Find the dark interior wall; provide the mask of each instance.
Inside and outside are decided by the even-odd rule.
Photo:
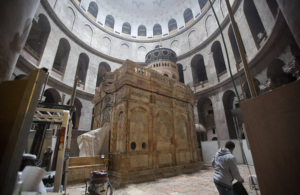
[[[300,160],[300,143],[299,141],[300,133],[299,129],[300,125],[300,80],[278,88],[261,96],[246,101],[241,104],[241,108],[246,131],[254,162],[260,188],[261,194],[272,195],[294,194],[298,194],[299,188],[299,182],[300,168],[299,164]]]

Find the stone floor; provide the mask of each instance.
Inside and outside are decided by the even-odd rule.
[[[213,182],[213,175],[214,169],[210,167],[205,167],[203,169],[191,174],[184,174],[173,177],[161,179],[154,181],[136,184],[132,184],[121,188],[114,189],[113,195],[165,195],[167,194],[172,195],[185,195],[183,194],[192,195],[218,195],[217,190]],[[249,185],[248,178],[249,174],[247,166],[243,165],[238,165],[241,174],[245,181],[244,185],[249,194],[250,195],[256,195],[255,191],[249,189]],[[67,191],[67,195],[84,195],[85,191],[85,184],[79,184],[77,185],[72,185],[68,186]],[[254,167],[250,167],[252,174],[255,174]],[[261,193],[258,190],[258,195]]]

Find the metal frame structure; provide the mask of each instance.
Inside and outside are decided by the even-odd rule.
[[[34,123],[42,123],[61,124],[61,129],[65,128],[65,134],[61,135],[60,139],[57,139],[60,141],[58,149],[56,166],[56,170],[54,184],[54,188],[53,192],[59,192],[60,190],[62,179],[63,172],[64,162],[65,151],[70,151],[70,147],[72,131],[72,126],[70,120],[70,111],[66,110],[59,109],[43,108],[37,108],[34,115],[33,122]],[[64,191],[66,190],[67,180],[67,171],[66,173],[64,181]],[[66,165],[66,170],[67,170],[68,170],[68,162]],[[63,143],[61,139],[63,135]],[[52,160],[51,163],[52,165]]]

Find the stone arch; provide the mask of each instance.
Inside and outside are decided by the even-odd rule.
[[[47,43],[51,28],[48,18],[44,15],[39,13],[38,18],[38,22],[35,20],[32,21],[32,24],[31,29],[27,38],[26,43],[24,48],[37,62],[36,66],[37,65],[39,65],[40,60],[43,54],[45,47]]]
[[[217,74],[218,78],[219,77],[225,73],[223,72],[227,72],[226,66],[223,54],[221,45],[219,41],[215,41],[212,45],[211,50],[213,54],[213,57]]]
[[[45,103],[57,104],[61,103],[62,100],[61,97],[60,93],[55,89],[53,88],[49,88],[44,92],[43,96],[47,97],[46,98],[44,102]]]
[[[193,78],[194,85],[199,84],[201,82],[207,82],[208,80],[207,74],[206,72],[206,68],[203,57],[201,54],[196,54],[191,61],[191,66]]]
[[[102,38],[102,46],[101,48],[102,52],[108,55],[110,54],[111,50],[111,40],[110,38],[105,36],[105,37]]]
[[[145,57],[147,53],[146,47],[144,46],[139,46],[137,52],[138,56],[137,56],[139,61],[145,61]]]
[[[220,0],[219,4],[221,11],[221,12],[223,16],[224,19],[228,13],[228,11],[225,0]]]
[[[209,36],[215,31],[217,27],[217,23],[213,15],[211,15],[211,14],[207,16],[205,21],[205,25],[207,36]]]
[[[199,99],[197,103],[197,109],[198,113],[199,123],[203,125],[207,131],[212,130],[213,130],[213,136],[215,136],[216,132],[216,127],[214,119],[214,111],[212,102],[208,97],[204,97],[204,98]],[[212,137],[207,137],[206,140],[211,140]]]
[[[71,30],[72,32],[73,28],[75,22],[76,16],[76,12],[75,12],[73,7],[69,6],[68,7],[68,8],[66,12],[65,19],[65,26]]]
[[[83,35],[82,40],[86,43],[90,45],[92,41],[93,32],[93,28],[88,24],[85,24],[82,31],[83,34],[81,35]]]
[[[123,43],[121,44],[121,48],[122,54],[120,55],[121,57],[121,59],[128,59],[129,57],[129,52],[130,48],[128,44],[127,43]]]
[[[80,121],[81,115],[81,111],[83,107],[81,101],[77,98],[75,97],[74,101],[74,105],[76,110],[73,114],[72,117],[72,123],[73,127],[72,129],[78,130],[79,128]],[[71,100],[68,100],[67,105],[69,105],[70,101]]]
[[[172,145],[171,141],[174,137],[172,129],[173,129],[172,119],[171,115],[167,112],[163,110],[159,110],[155,116],[155,122],[156,126],[155,130],[156,140],[156,146],[157,150],[166,150],[171,149],[171,145]]]
[[[195,30],[193,30],[188,34],[188,38],[190,49],[190,50],[198,46],[198,44],[197,35]]]
[[[102,62],[99,64],[98,71],[96,85],[96,87],[98,87],[102,81],[103,79],[103,74],[106,72],[110,72],[111,70],[111,68],[109,64],[105,62]]]
[[[257,48],[258,50],[261,46],[260,47],[260,42],[261,42],[263,37],[266,33],[265,29],[262,22],[255,5],[253,1],[254,0],[245,0],[243,8],[246,19],[251,32],[253,38]]]
[[[231,110],[235,108],[236,99],[235,101],[236,94],[233,91],[229,90],[227,90],[223,95],[222,99],[225,113],[226,120],[227,126],[228,131],[229,139],[236,139],[238,138],[236,134],[235,127],[233,119],[233,114],[232,116]]]
[[[243,86],[244,91],[245,93],[246,99],[250,99],[252,97],[251,94],[249,86],[247,81],[246,81]],[[260,93],[260,90],[259,85],[261,84],[259,80],[255,78],[253,78],[253,81],[257,95],[261,94]]]
[[[170,46],[170,48],[174,51],[175,51],[176,54],[178,54],[179,48],[179,41],[177,40],[172,40]]]
[[[228,29],[228,34],[232,49],[236,63],[239,64],[242,62],[241,57],[238,46],[234,33],[233,29],[231,23]],[[246,52],[246,51],[244,47],[244,43],[243,46],[243,47],[245,54]],[[240,36],[241,38],[241,33]],[[243,44],[243,41],[242,42]]]
[[[179,76],[179,82],[184,83],[184,78],[183,65],[179,63],[177,64]]]
[[[89,58],[87,54],[83,53],[81,53],[79,57],[78,62],[76,73],[76,76],[78,76],[78,83],[83,86],[84,89],[86,78],[87,72],[89,64]]]
[[[69,57],[70,49],[70,45],[67,39],[63,38],[60,39],[60,40],[56,54],[53,65],[53,69],[54,69],[63,75],[64,75],[67,63]]]

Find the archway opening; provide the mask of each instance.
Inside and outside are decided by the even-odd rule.
[[[232,139],[237,139],[236,130],[235,132],[235,127],[233,119],[233,116],[231,110],[235,108],[235,102],[236,104],[235,98],[236,96],[234,92],[230,90],[228,90],[223,94],[223,98],[222,98],[225,114],[227,126],[229,138]]]
[[[76,73],[76,76],[78,76],[78,79],[79,87],[84,89],[86,78],[89,62],[89,58],[85,53],[81,53],[79,57]]]
[[[83,106],[82,105],[81,101],[77,98],[74,99],[74,104],[76,111],[73,113],[72,118],[72,122],[73,128],[71,129],[77,130],[79,129],[79,125],[81,116],[81,110]],[[70,100],[67,103],[69,106]]]
[[[96,87],[98,87],[102,81],[103,79],[103,75],[105,72],[109,72],[111,71],[111,67],[105,62],[101,62],[99,65],[97,77]]]
[[[39,61],[44,51],[49,35],[51,29],[50,24],[47,18],[47,17],[42,14],[41,13],[38,17],[38,21],[34,20],[32,22],[32,26],[27,39],[26,42],[24,49],[33,57],[38,61]]]
[[[242,63],[241,56],[239,51],[238,46],[234,33],[232,26],[233,25],[230,25],[228,30],[228,34],[230,41],[231,45],[235,60],[237,64],[241,64]],[[246,55],[246,53],[245,49],[244,44],[243,44],[243,48],[245,53]],[[241,35],[240,36],[241,38]],[[243,40],[242,42],[243,43]]]
[[[46,98],[44,102],[45,103],[56,104],[60,104],[62,100],[61,101],[61,97],[59,93],[56,89],[52,88],[50,88],[46,90],[45,91],[43,96],[47,97]]]
[[[207,76],[206,69],[204,62],[203,56],[199,54],[195,55],[197,56],[194,56],[191,62],[192,73],[193,77],[194,85],[196,85],[200,83],[201,82],[207,82],[208,80]]]
[[[261,46],[260,44],[264,37],[265,37],[266,33],[265,29],[262,22],[255,5],[253,1],[254,0],[245,0],[244,5],[244,13],[248,24],[253,38],[255,42],[257,48],[258,50]]]
[[[63,39],[60,39],[59,45],[57,50],[53,66],[54,71],[61,75],[62,76],[65,72],[66,67],[70,51],[70,45],[68,41],[66,39],[62,38]]]
[[[208,130],[206,134],[206,140],[211,140],[213,139],[211,138],[216,136],[216,127],[214,119],[214,112],[211,100],[208,98],[203,98],[198,101],[197,106],[199,122],[201,124]],[[212,132],[208,133],[210,129],[211,131]]]
[[[168,26],[169,32],[178,31],[177,23],[175,19],[170,19],[168,23]]]
[[[213,52],[213,57],[217,74],[217,75],[219,78],[220,81],[220,77],[227,73],[226,65],[225,62],[222,50],[221,45],[219,41],[215,41],[212,46],[211,48],[212,54]]]
[[[208,2],[208,0],[198,0],[199,5],[202,12],[204,11],[205,6]]]
[[[269,8],[270,9],[272,14],[275,19],[278,11],[279,6],[276,0],[266,0],[267,3]]]
[[[155,24],[153,28],[153,34],[154,36],[158,36],[162,35],[162,29],[160,24]]]
[[[177,64],[179,76],[179,81],[182,83],[184,83],[184,73],[182,64]]]

